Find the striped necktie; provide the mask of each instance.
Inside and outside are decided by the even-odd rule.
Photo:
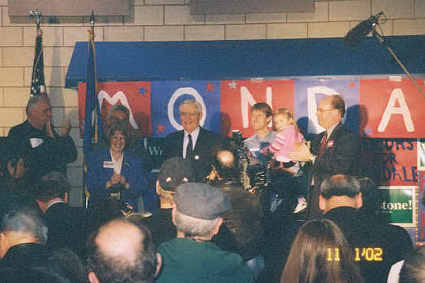
[[[189,140],[186,148],[186,158],[184,159],[192,159],[193,151],[193,144],[191,134],[189,134],[188,137]]]

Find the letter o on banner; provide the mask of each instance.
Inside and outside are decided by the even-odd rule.
[[[206,116],[206,107],[202,97],[201,96],[194,88],[188,87],[184,87],[186,88],[180,88],[175,91],[171,97],[168,103],[168,117],[170,122],[172,126],[178,130],[182,130],[184,128],[175,120],[174,113],[174,106],[177,99],[181,96],[186,94],[187,95],[193,96],[194,99],[201,104],[202,110],[202,116],[200,122],[200,126],[203,126],[205,122]]]

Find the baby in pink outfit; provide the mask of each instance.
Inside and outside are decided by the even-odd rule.
[[[293,115],[288,109],[284,108],[279,109],[273,113],[273,125],[278,132],[268,149],[273,153],[273,159],[279,162],[287,163],[292,161],[296,164],[291,167],[292,173],[297,174],[299,169],[299,166],[297,162],[290,159],[288,156],[289,153],[295,151],[295,144],[299,143],[303,143],[305,141],[303,135],[299,131],[294,120]],[[296,168],[292,168],[292,167],[296,166]]]
[[[279,163],[279,168],[284,168],[284,170],[291,173],[294,177],[300,175],[300,166],[299,162],[292,160],[288,157],[288,154],[295,151],[295,145],[306,141],[303,136],[299,131],[292,113],[287,108],[280,108],[275,112],[273,114],[273,125],[277,132],[275,138],[267,150],[273,153],[273,159]],[[299,197],[297,207],[294,212],[296,213],[306,207],[306,201],[304,197]]]

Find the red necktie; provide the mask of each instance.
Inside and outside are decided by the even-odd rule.
[[[325,132],[321,140],[319,155],[318,156],[320,157],[322,155],[326,148],[327,140],[327,132]]]

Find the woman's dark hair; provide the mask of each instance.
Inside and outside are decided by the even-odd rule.
[[[305,223],[300,229],[294,241],[286,264],[281,277],[281,282],[290,283],[294,282],[303,283],[329,283],[352,282],[359,283],[363,282],[358,267],[354,262],[352,252],[344,236],[338,226],[330,220],[324,219],[312,220]]]
[[[126,142],[126,147],[130,141],[129,140],[129,132],[127,123],[116,120],[112,120],[111,124],[105,129],[105,133],[104,138],[105,142],[109,147],[111,144],[111,138],[117,131],[121,133],[124,137]]]

